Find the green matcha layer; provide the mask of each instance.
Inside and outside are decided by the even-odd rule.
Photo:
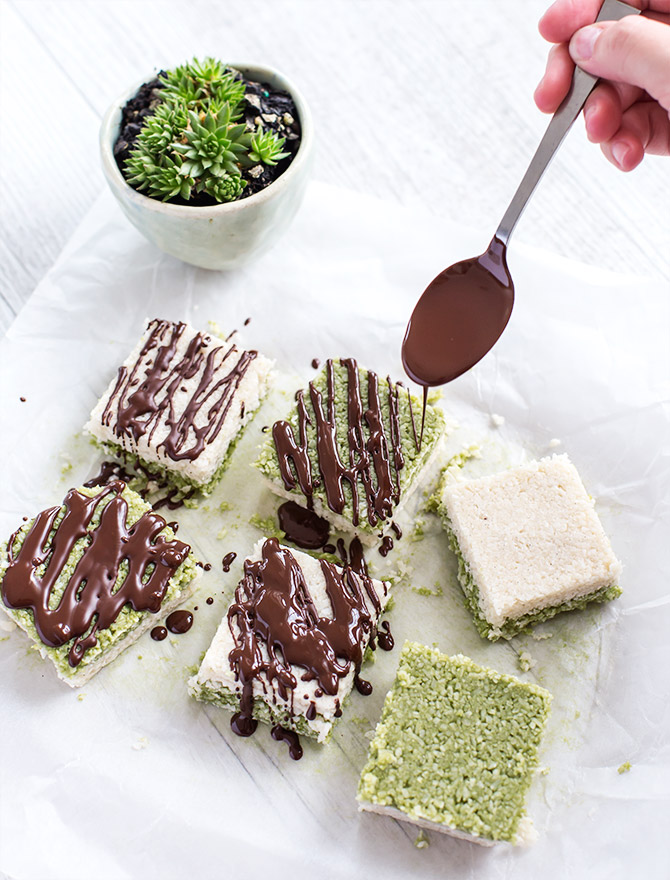
[[[117,655],[157,621],[157,615],[147,611],[135,611],[127,602],[109,627],[98,631],[96,644],[86,649],[77,666],[70,665],[69,658],[72,640],[54,648],[43,643],[35,626],[33,611],[29,608],[9,608],[4,602],[0,602],[0,607],[26,632],[45,659],[51,660],[61,678],[73,686],[81,685]],[[72,577],[89,544],[88,535],[98,528],[104,510],[115,495],[110,494],[97,505],[85,536],[76,541],[55,583],[49,598],[49,608],[57,608]],[[161,606],[161,615],[166,614],[186,600],[192,591],[197,573],[195,558],[191,552],[179,566],[169,580]],[[120,496],[128,505],[126,524],[128,529],[152,509],[142,498],[126,486]],[[19,552],[35,520],[23,523],[12,545],[14,559]],[[6,542],[0,548],[0,586],[9,565],[8,546]],[[120,565],[113,592],[120,588],[128,571],[128,563],[124,560]],[[99,487],[90,488],[83,486],[75,491],[92,499],[104,490]],[[63,505],[54,521],[49,541],[64,519],[66,509]],[[158,533],[168,541],[176,541],[174,531],[167,525]],[[44,564],[35,569],[35,574],[41,578],[47,568]]]
[[[320,394],[325,418],[330,421],[328,370],[332,363],[334,418],[337,450],[342,468],[355,468],[360,461],[360,451],[351,446],[357,433],[350,428],[349,417],[352,383],[346,361],[334,360],[324,367],[306,389],[299,393],[305,406],[306,419],[301,422],[307,444],[303,447],[299,403],[286,418],[296,443],[305,449],[309,462],[313,483],[312,497],[315,510],[338,527],[370,534],[389,526],[393,515],[414,486],[420,473],[435,451],[446,427],[442,411],[427,405],[423,437],[420,447],[418,440],[421,428],[422,402],[410,394],[406,388],[377,376],[381,422],[384,438],[382,444],[390,462],[390,477],[396,496],[391,500],[383,516],[370,515],[369,498],[361,472],[357,477],[358,505],[355,513],[351,482],[346,478],[340,479],[345,502],[340,512],[329,505],[325,483],[328,470],[328,442],[318,441],[317,421],[311,388]],[[277,422],[268,437],[255,465],[278,493],[302,503],[307,500],[302,490],[294,462],[288,464],[295,486],[289,489],[282,474],[274,433],[281,422]],[[361,422],[364,445],[368,450],[377,445],[371,437],[370,420],[364,415],[369,406],[369,384],[371,373],[357,367],[363,416]],[[370,458],[371,494],[380,493],[379,476]],[[402,462],[397,468],[394,449],[399,449]]]
[[[529,821],[525,815],[525,801],[537,762],[537,753],[550,708],[551,695],[543,689],[478,665],[460,654],[450,658],[437,650],[407,641],[403,648],[395,682],[387,697],[359,782],[358,797],[361,810],[390,814],[408,821],[480,842],[505,841],[518,844],[529,836]]]
[[[253,705],[252,716],[255,720],[272,726],[278,724],[287,729],[293,730],[298,734],[317,741],[325,742],[329,741],[332,735],[332,720],[326,718],[317,712],[312,720],[314,724],[310,725],[304,715],[292,714],[287,713],[284,707],[266,702],[260,699],[255,699]],[[188,691],[190,695],[200,702],[208,703],[233,712],[239,711],[240,705],[240,697],[238,693],[234,693],[221,687],[219,682],[200,682],[195,675],[188,681]],[[320,738],[320,729],[328,728],[324,738]]]
[[[617,582],[621,569],[596,513],[576,470],[564,454],[540,460],[487,477],[459,482],[449,473],[431,500],[431,505],[441,518],[451,548],[458,558],[458,576],[467,605],[480,635],[491,640],[511,637],[562,612],[582,609],[591,603],[602,603],[617,597],[622,592]]]
[[[563,612],[575,610],[582,610],[592,603],[603,603],[617,598],[622,592],[618,585],[606,586],[586,596],[566,601],[553,606],[545,607],[537,611],[524,614],[518,618],[506,621],[502,626],[494,626],[485,619],[481,610],[478,589],[463,557],[458,542],[450,525],[447,515],[443,515],[442,522],[448,537],[449,545],[458,559],[458,577],[463,593],[465,605],[472,614],[475,626],[482,637],[494,641],[500,638],[509,639],[522,632],[527,631]]]

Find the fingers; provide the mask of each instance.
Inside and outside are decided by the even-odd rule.
[[[575,33],[569,44],[570,55],[577,64],[591,74],[620,83],[628,83],[643,89],[665,107],[666,111],[670,111],[670,27],[666,24],[637,16],[629,16],[617,22],[604,22],[583,28]]]
[[[588,98],[584,108],[584,116],[587,136],[591,142],[602,143],[610,140],[621,127],[623,113],[636,101],[640,99],[644,94],[640,89],[622,84],[617,84],[601,82],[594,90]]]
[[[547,41],[557,43],[567,42],[576,30],[594,22],[602,4],[602,0],[556,0],[541,18],[538,26],[540,33]],[[634,2],[630,5],[639,5]]]
[[[567,43],[563,43],[553,47],[550,51],[545,75],[537,87],[534,96],[536,105],[543,113],[554,113],[569,90],[575,65],[569,54]]]
[[[601,8],[602,0],[557,0],[545,13],[539,23],[539,29],[542,36],[550,42],[559,43],[568,41],[576,30],[594,22]],[[629,4],[645,11],[648,16],[653,17],[657,14],[670,14],[670,0],[626,0]]]

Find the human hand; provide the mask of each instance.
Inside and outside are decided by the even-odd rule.
[[[603,0],[556,0],[540,20],[539,29],[544,39],[556,44],[550,51],[546,71],[535,92],[535,103],[545,113],[554,113],[569,90],[575,64],[602,80],[588,98],[583,109],[588,139],[600,145],[605,156],[621,170],[630,171],[641,162],[645,153],[670,156],[670,0],[626,0],[631,4],[643,9],[643,15],[630,15],[618,21],[594,23]]]

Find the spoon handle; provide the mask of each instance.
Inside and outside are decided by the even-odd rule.
[[[496,237],[506,245],[527,203],[549,164],[584,105],[587,98],[598,82],[598,78],[576,67],[569,92],[552,118],[521,182],[496,232]],[[604,0],[596,21],[605,20],[610,21],[618,20],[629,15],[639,14],[640,10],[618,0]]]

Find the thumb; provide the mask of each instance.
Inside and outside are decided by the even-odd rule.
[[[577,65],[589,73],[612,81],[630,84],[643,89],[670,112],[670,24],[637,16],[627,16],[619,21],[599,23],[582,28],[573,35],[569,45],[570,55]]]

